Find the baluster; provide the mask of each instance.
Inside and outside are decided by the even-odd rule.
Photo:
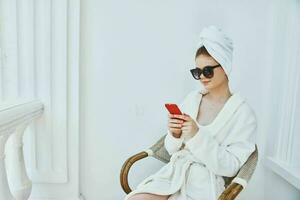
[[[5,134],[0,133],[1,134],[0,137],[0,199],[3,200],[14,200],[14,199],[11,193],[9,188],[8,183],[7,177],[5,164],[4,160],[5,156],[5,145],[9,136],[8,134],[3,135]]]
[[[19,126],[16,129],[15,133],[10,136],[7,142],[6,147],[6,158],[5,160],[7,172],[9,186],[12,194],[15,199],[18,200],[27,200],[31,194],[32,184],[31,180],[28,178],[25,166],[24,158],[23,153],[23,138],[24,132],[28,124],[23,124]]]

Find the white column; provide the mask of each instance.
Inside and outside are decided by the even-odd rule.
[[[29,125],[23,138],[24,145],[23,149],[27,172],[32,182],[31,199],[60,199],[67,196],[71,199],[78,198],[79,188],[79,167],[78,163],[79,155],[78,149],[79,141],[79,66],[80,0],[27,0],[23,1],[11,0],[0,0],[0,41],[1,45],[0,60],[0,100],[8,102],[18,100],[32,100],[37,99],[44,104],[44,112],[40,119]],[[21,154],[21,147],[14,147],[9,154],[10,159],[17,159]],[[22,184],[27,181],[20,180],[19,184],[12,184],[11,192],[15,195],[14,187]],[[11,176],[17,176],[12,172],[8,172],[8,180],[15,179]],[[15,136],[15,144],[22,137]],[[29,190],[29,186],[25,186],[22,193]],[[1,115],[1,104],[0,106],[0,119]]]
[[[32,183],[28,177],[26,171],[23,153],[23,135],[25,130],[27,126],[27,124],[23,124],[19,126],[16,129],[15,133],[10,136],[7,142],[6,147],[6,152],[5,150],[6,157],[5,161],[6,165],[8,180],[9,186],[11,190],[12,195],[14,196],[16,200],[26,200],[30,197],[32,187]]]

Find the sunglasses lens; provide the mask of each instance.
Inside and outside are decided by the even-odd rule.
[[[207,78],[212,78],[214,74],[213,71],[213,69],[209,67],[205,67],[203,70],[203,75]]]
[[[192,69],[191,72],[194,78],[198,80],[200,79],[200,75],[201,73],[199,69],[197,67],[196,69]]]

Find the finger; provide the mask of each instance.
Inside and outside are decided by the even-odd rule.
[[[171,133],[172,132],[177,132],[182,130],[179,128],[170,128]]]
[[[169,122],[176,123],[180,123],[180,124],[184,122],[183,120],[175,119],[170,119]]]
[[[188,114],[184,113],[182,113],[184,114],[182,115],[189,116]]]
[[[181,128],[183,126],[181,124],[169,123],[169,127],[172,128]]]
[[[181,121],[177,122],[179,121],[170,121],[169,123],[177,124],[181,125],[185,122],[179,122]]]
[[[181,131],[181,128],[169,128],[170,130],[177,131]]]
[[[186,115],[183,115],[185,121],[191,121],[192,119],[190,116],[185,114]]]
[[[179,137],[182,133],[181,129],[171,128],[169,130],[172,134],[173,132],[173,137],[175,133],[175,135],[181,134],[179,135]]]
[[[190,126],[193,124],[189,121],[187,121],[182,124],[184,126],[182,127]]]
[[[174,115],[174,118],[178,118],[184,120],[188,120],[188,117],[183,115]]]
[[[170,131],[173,133],[182,133],[182,132],[181,128],[169,128],[169,132]]]

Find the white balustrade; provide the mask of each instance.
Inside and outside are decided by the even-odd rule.
[[[31,191],[32,184],[26,173],[26,169],[23,154],[23,135],[25,130],[27,126],[31,123],[37,118],[42,115],[44,109],[43,104],[39,101],[20,101],[18,102],[1,104],[0,109],[0,199],[7,200],[25,200],[29,198]]]

